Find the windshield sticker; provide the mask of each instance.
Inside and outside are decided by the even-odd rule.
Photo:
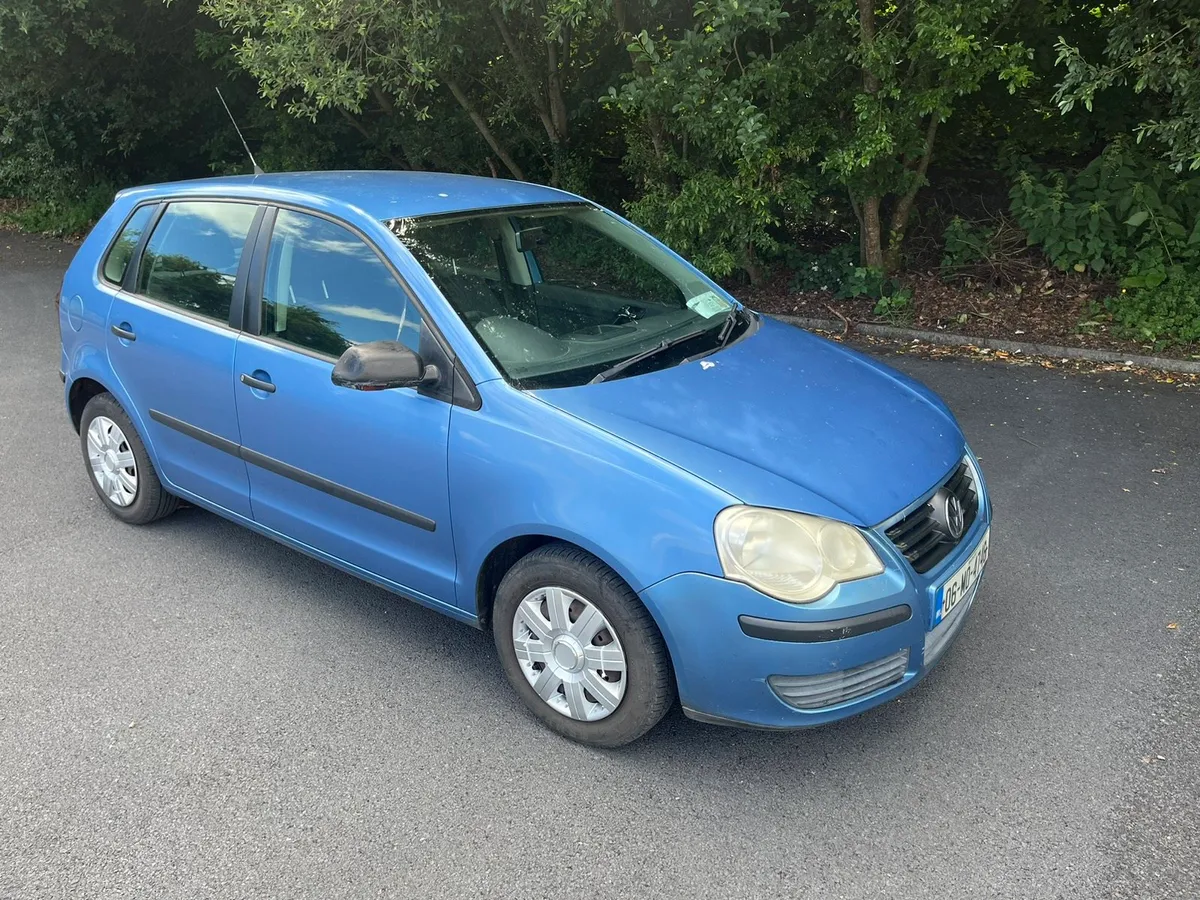
[[[712,291],[707,291],[688,300],[686,306],[705,318],[711,318],[717,315],[728,312],[732,305],[726,300],[720,297]]]

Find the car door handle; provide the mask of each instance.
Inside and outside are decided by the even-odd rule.
[[[136,340],[136,336],[128,322],[123,322],[118,325],[117,324],[111,325],[111,332],[118,337],[126,341],[132,342]]]
[[[274,393],[277,387],[270,381],[260,379],[248,374],[242,374],[240,377],[241,382],[249,387],[269,393]]]

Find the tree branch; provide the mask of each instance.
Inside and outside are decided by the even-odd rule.
[[[889,244],[887,254],[887,266],[889,270],[896,268],[900,261],[900,252],[906,229],[917,194],[925,183],[927,173],[931,160],[940,118],[934,111],[930,116],[920,159],[913,177],[912,185],[897,203],[893,211],[889,233]]]
[[[455,79],[446,79],[445,83],[459,104],[469,117],[479,133],[516,180],[525,180],[525,176],[522,170],[507,151],[500,144],[484,118],[475,108],[461,87]]]
[[[395,107],[390,97],[380,88],[374,84],[371,89],[373,95],[383,112],[389,116],[395,114]]]
[[[533,70],[515,37],[512,33],[499,9],[491,6],[490,14],[505,45],[514,60],[528,88],[528,93],[549,140],[553,143],[558,143],[558,137],[550,112],[550,108],[539,79],[535,76]]]

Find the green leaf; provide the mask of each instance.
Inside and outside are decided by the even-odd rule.
[[[1149,217],[1149,212],[1145,210],[1139,210],[1132,215],[1127,219],[1125,224],[1135,228],[1143,224]]]

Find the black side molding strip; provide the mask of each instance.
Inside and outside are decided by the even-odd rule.
[[[269,471],[348,502],[430,532],[436,529],[436,521],[388,503],[275,459],[243,446],[239,455],[247,462]]]
[[[149,414],[151,418],[157,422],[216,449],[234,456],[239,456],[239,444],[154,409],[150,409]]]
[[[751,637],[781,642],[812,643],[839,640],[873,632],[908,621],[913,613],[908,604],[897,606],[854,617],[814,622],[787,622],[742,615],[738,619],[742,632]]]
[[[150,415],[155,421],[218,450],[240,458],[249,463],[345,501],[430,532],[436,531],[436,521],[360,492],[270,457],[156,410],[150,409]]]

